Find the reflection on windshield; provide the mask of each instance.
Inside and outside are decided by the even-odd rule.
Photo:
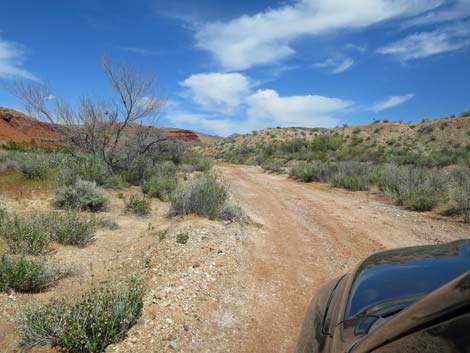
[[[380,256],[379,260],[372,258],[364,263],[359,270],[351,292],[346,318],[350,319],[366,309],[377,304],[395,299],[423,295],[427,294],[440,287],[465,272],[470,270],[470,242],[449,244],[448,252],[433,253],[432,249],[424,254],[413,254],[411,250],[403,252],[402,262],[398,261],[400,249],[375,255]],[[394,259],[391,264],[385,263],[387,259]],[[444,247],[440,245],[427,248]]]

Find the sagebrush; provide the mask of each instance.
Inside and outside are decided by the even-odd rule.
[[[106,287],[99,290],[95,289],[83,295],[80,301],[73,303],[69,303],[64,300],[59,300],[42,307],[29,307],[21,314],[18,323],[18,330],[22,339],[22,345],[26,348],[47,344],[53,346],[59,346],[64,352],[75,353],[81,353],[85,352],[96,353],[103,352],[107,346],[123,339],[128,331],[142,315],[144,289],[143,282],[139,279],[133,277],[127,284],[113,287]]]
[[[195,214],[212,219],[216,218],[219,214],[227,199],[227,188],[222,184],[213,176],[208,174],[199,177],[184,184],[180,185],[178,189],[174,192],[171,198],[171,213],[175,215],[180,215]]]

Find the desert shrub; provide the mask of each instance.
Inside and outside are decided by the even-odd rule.
[[[328,182],[334,170],[334,167],[326,163],[318,162],[313,162],[309,163],[299,163],[291,169],[289,175],[303,182]]]
[[[168,234],[170,230],[170,228],[165,228],[167,229],[161,230],[158,232],[158,237],[159,241],[162,241],[166,239],[166,237]]]
[[[10,289],[19,292],[31,292],[29,293],[39,292],[45,289],[60,277],[60,272],[54,268],[42,262],[34,260],[30,260],[22,258],[15,259],[11,259],[6,256],[3,256],[0,262],[0,292],[5,291]]]
[[[210,175],[204,175],[192,180],[176,189],[171,198],[171,214],[176,215],[180,215],[195,214],[213,219],[217,217],[227,198],[227,191],[224,185],[218,182],[214,176]]]
[[[20,170],[20,165],[16,159],[9,153],[0,153],[0,173],[3,173],[14,170]]]
[[[77,209],[95,212],[100,211],[105,209],[107,205],[107,199],[102,188],[98,187],[95,182],[77,180],[75,184],[67,186],[56,194],[55,202],[57,207],[64,209]]]
[[[124,201],[126,210],[134,213],[141,216],[147,215],[151,212],[150,200],[144,195],[141,196],[137,194],[132,194],[129,199],[125,200]]]
[[[149,197],[157,198],[163,201],[168,201],[171,194],[177,187],[177,179],[175,175],[166,176],[161,174],[160,176],[156,176],[145,182],[142,186],[142,192]]]
[[[142,192],[148,196],[158,198],[164,201],[168,201],[171,194],[176,188],[177,184],[177,177],[176,173],[177,171],[176,167],[174,163],[170,161],[166,161],[156,165],[154,176],[144,182],[142,186]]]
[[[118,169],[119,173],[123,177],[125,181],[133,185],[140,185],[143,181],[147,180],[153,176],[155,172],[155,165],[154,160],[146,156],[142,156],[138,158],[134,158],[130,161],[126,161],[126,163],[122,163],[122,166]]]
[[[186,233],[178,233],[176,236],[176,242],[182,244],[186,244],[189,239],[189,235]]]
[[[73,303],[68,303],[64,300],[55,301],[42,307],[30,307],[25,309],[18,322],[18,328],[22,341],[22,345],[26,348],[47,344],[60,347],[64,352],[75,353],[88,352],[93,353],[103,352],[108,345],[121,341],[125,336],[128,330],[135,324],[142,314],[144,289],[141,279],[132,278],[126,286],[106,287],[100,290],[93,290],[83,295],[80,301]]]
[[[81,214],[75,211],[68,211],[63,214],[54,212],[47,215],[48,222],[51,228],[51,239],[61,244],[78,246],[82,247],[87,245],[93,236],[98,223],[95,217],[89,217]]]
[[[12,253],[19,254],[25,254],[38,255],[47,252],[48,246],[50,242],[50,229],[48,224],[45,220],[44,216],[37,214],[27,217],[22,217],[17,215],[11,216],[5,213],[2,217],[0,224],[0,234],[6,241]]]
[[[243,219],[244,215],[243,211],[239,206],[233,205],[225,205],[221,210],[219,216],[221,219],[227,221],[232,222]]]
[[[463,216],[465,222],[470,224],[470,169],[468,168],[460,167],[453,172],[452,179],[452,187],[451,198],[456,203],[457,209]]]
[[[282,168],[283,168],[283,164],[279,161],[271,159],[268,159],[263,163],[261,167],[262,167],[264,171],[277,172],[281,172]]]
[[[104,183],[108,174],[107,168],[102,159],[97,156],[89,155],[83,156],[75,156],[67,158],[61,166],[59,178],[64,185],[73,185],[79,180],[94,182],[100,185]]]
[[[438,203],[446,201],[447,197],[447,182],[444,175],[436,170],[428,170],[420,167],[406,166],[397,167],[390,164],[381,171],[379,181],[379,186],[386,196],[397,204],[409,209],[419,211],[424,211],[433,209]]]
[[[191,165],[192,166],[194,171],[206,172],[210,170],[213,166],[213,162],[211,158],[206,157],[197,155],[191,155],[183,159],[183,164]]]
[[[124,189],[128,187],[129,187],[129,185],[124,179],[121,175],[115,175],[108,177],[104,182],[103,187],[118,190]]]
[[[351,190],[356,191],[362,190],[369,191],[375,180],[375,172],[371,166],[367,164],[358,162],[341,162],[337,164],[337,169],[331,177],[329,182],[336,187],[340,187]]]
[[[37,180],[44,180],[48,178],[50,168],[50,164],[48,160],[39,155],[34,155],[36,156],[31,156],[22,160],[20,166],[20,170],[24,178],[28,179]]]
[[[184,164],[179,165],[178,169],[182,172],[187,174],[195,171],[194,166],[190,164],[182,163]]]

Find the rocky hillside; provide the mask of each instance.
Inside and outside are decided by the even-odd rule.
[[[38,142],[44,140],[48,141],[58,139],[60,134],[55,126],[34,120],[24,114],[14,110],[0,107],[0,142],[15,142],[19,143],[28,142],[34,140]]]
[[[301,150],[301,146],[296,146],[296,142],[311,146],[316,144],[320,138],[334,145],[326,148],[337,151],[347,151],[357,155],[389,150],[411,152],[423,155],[428,155],[440,151],[462,152],[470,150],[470,116],[463,113],[463,116],[445,118],[433,120],[428,120],[415,124],[380,122],[362,126],[347,126],[330,129],[300,128],[271,128],[244,135],[234,135],[207,147],[203,150],[207,154],[235,162],[244,162],[261,154],[266,153],[276,156],[275,150],[283,149],[287,153],[295,153],[297,148]],[[315,145],[311,149],[315,151]]]

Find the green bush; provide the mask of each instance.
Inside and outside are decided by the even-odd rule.
[[[39,155],[33,157],[27,158],[21,162],[20,166],[20,170],[22,174],[25,179],[36,180],[44,180],[48,178],[50,169],[50,165],[48,161],[44,158]]]
[[[2,218],[0,225],[0,233],[7,243],[12,253],[19,254],[26,254],[37,255],[46,253],[50,242],[50,231],[49,224],[45,220],[44,216],[37,214],[27,217],[21,217],[17,215],[12,217],[6,214]]]
[[[65,187],[64,189],[57,193],[55,201],[57,207],[64,209],[77,209],[95,212],[104,210],[107,206],[107,201],[103,189],[99,187],[93,182],[78,180],[75,184]]]
[[[23,217],[16,215],[12,217],[5,213],[0,219],[0,233],[6,240],[11,252],[15,253],[37,255],[47,252],[48,245],[53,241],[66,245],[83,246],[87,245],[93,236],[98,224],[95,217],[90,218],[73,211],[69,211],[63,214],[56,212],[41,214],[35,214]]]
[[[60,277],[59,271],[51,267],[46,265],[42,262],[20,258],[21,259],[10,259],[5,256],[3,256],[0,263],[0,292],[10,289],[19,292],[28,292],[32,293],[39,292],[47,288],[56,280]]]
[[[51,239],[61,244],[83,247],[88,244],[93,236],[97,226],[97,221],[95,217],[87,217],[75,211],[67,211],[66,213],[62,214],[56,212],[48,214],[48,218],[51,229]]]
[[[149,157],[142,156],[125,162],[119,169],[118,167],[119,174],[123,176],[124,180],[132,185],[140,185],[146,180],[150,179],[155,173],[155,162]]]
[[[183,185],[176,189],[171,198],[171,214],[176,215],[180,215],[195,214],[213,219],[218,216],[227,198],[227,191],[224,185],[219,183],[214,176],[208,175],[204,175]]]
[[[96,183],[100,185],[104,183],[108,174],[106,166],[101,158],[97,156],[86,155],[84,156],[76,156],[70,157],[61,165],[60,174],[60,179],[63,184],[68,185],[74,185],[79,180],[83,180]]]
[[[177,185],[177,180],[175,176],[160,176],[158,177],[154,177],[148,181],[145,182],[142,186],[142,192],[149,197],[157,198],[163,201],[168,201],[172,192],[176,189]]]
[[[192,156],[188,156],[183,159],[183,164],[190,165],[191,165],[193,170],[196,171],[205,172],[209,171],[212,167],[213,166],[213,162],[210,158],[202,156],[196,155],[190,155]]]
[[[40,308],[32,307],[25,309],[18,322],[18,329],[22,339],[22,345],[26,348],[47,344],[60,347],[62,351],[72,353],[81,353],[85,352],[94,353],[104,352],[108,345],[121,341],[125,336],[127,332],[137,321],[142,316],[144,288],[141,280],[133,278],[126,286],[110,287],[99,290],[93,290],[87,293],[76,304],[68,303],[63,300],[53,302]]]
[[[456,203],[458,211],[462,214],[465,222],[470,224],[470,168],[460,167],[453,172],[452,194],[452,200]]]
[[[262,166],[261,166],[265,172],[266,171],[277,172],[277,173],[282,171],[283,163],[277,160],[269,159],[262,164]]]
[[[14,170],[20,170],[20,165],[18,161],[13,157],[12,157],[10,153],[0,153],[0,174],[3,173]]]
[[[304,182],[328,182],[332,174],[335,170],[334,166],[329,165],[329,164],[317,161],[318,162],[304,163],[300,163],[295,166],[291,169],[289,174],[297,180]]]
[[[126,210],[134,213],[141,216],[147,215],[151,212],[150,200],[144,195],[141,196],[137,194],[133,194],[128,200],[124,200]]]
[[[390,165],[380,172],[379,186],[386,196],[398,205],[404,206],[405,208],[417,211],[423,211],[430,210],[436,207],[439,203],[447,201],[448,193],[448,185],[445,176],[436,170],[430,170],[418,167],[390,166]]]
[[[129,185],[124,179],[121,175],[115,175],[108,177],[104,182],[104,187],[117,190],[125,189],[125,188],[129,187]]]
[[[364,163],[358,162],[339,162],[337,165],[337,169],[330,179],[330,183],[334,186],[343,188],[355,191],[369,191],[375,180],[375,173],[372,167]]]
[[[189,235],[186,233],[178,233],[176,236],[176,242],[182,244],[186,244],[189,239]]]

